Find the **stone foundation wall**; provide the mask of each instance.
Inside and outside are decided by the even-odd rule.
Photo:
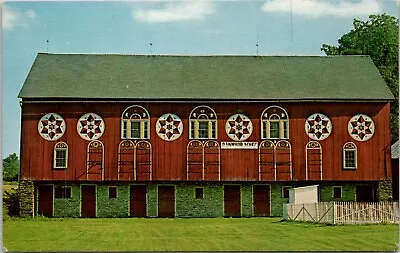
[[[184,183],[176,186],[176,217],[223,217],[223,188],[221,184],[199,183]],[[203,188],[203,199],[196,199],[195,194],[195,188]]]
[[[112,185],[117,187],[117,198],[109,198],[109,185],[97,185],[97,217],[128,217],[130,212],[129,199],[130,192],[129,191],[129,185]]]
[[[72,185],[66,184],[68,185],[61,185],[64,186],[71,187],[71,198],[54,198],[54,217],[79,217],[80,215],[80,185]]]
[[[320,202],[341,201],[355,201],[356,199],[356,185],[354,184],[344,183],[326,183],[319,186],[320,199],[319,200]],[[336,186],[340,186],[342,189],[342,198],[334,198],[333,192],[333,188]]]
[[[224,213],[224,183],[218,182],[171,182],[166,185],[175,185],[175,217],[223,217]],[[117,187],[117,198],[109,199],[108,192],[109,185],[106,183],[99,183],[96,188],[97,192],[97,217],[129,217],[130,199],[130,187],[131,183],[117,183],[112,185]],[[54,198],[54,217],[79,217],[81,212],[81,198],[80,185],[71,183],[62,185],[71,187],[71,198]],[[319,184],[319,194],[320,201],[355,201],[356,195],[356,185],[351,183],[328,183]],[[267,183],[263,185],[270,185],[270,215],[274,217],[281,217],[283,214],[283,204],[289,203],[289,198],[284,198],[282,191],[283,186],[295,187],[306,186],[306,182],[289,183]],[[261,185],[261,183],[234,183],[241,186],[241,205],[242,217],[253,217],[253,185]],[[163,185],[163,183],[147,183],[147,217],[158,217],[158,196],[157,191],[159,185]],[[32,216],[33,204],[33,182],[22,182],[22,188],[25,196],[24,203],[25,216]],[[342,186],[342,198],[338,199],[333,199],[333,186]],[[381,196],[388,195],[387,189],[391,189],[391,184],[387,182],[382,184],[380,190]],[[196,199],[195,192],[196,188],[203,188],[203,199]]]
[[[151,184],[147,185],[147,213],[148,217],[156,217],[158,216],[158,212],[157,208],[158,202],[157,197],[158,199],[157,190],[157,185],[155,184]]]
[[[390,180],[386,180],[388,181],[379,181],[378,186],[377,192],[378,194],[378,201],[391,201],[393,200],[392,191],[392,181]]]
[[[271,216],[281,217],[283,214],[283,204],[285,204],[289,203],[289,198],[285,198],[283,197],[282,188],[284,186],[290,186],[290,184],[289,184],[274,183],[270,185],[271,207],[270,205],[271,211]]]
[[[19,200],[19,213],[21,217],[33,217],[34,213],[34,185],[33,181],[31,181],[21,180],[19,184],[18,190]]]

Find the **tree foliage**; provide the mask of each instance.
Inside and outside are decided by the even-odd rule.
[[[399,77],[399,56],[398,52],[399,36],[399,21],[395,17],[385,14],[379,15],[370,15],[369,20],[365,21],[354,19],[353,23],[354,29],[342,36],[338,41],[339,46],[334,46],[326,44],[322,45],[321,51],[324,51],[328,55],[369,55],[396,99],[391,104],[391,119],[392,141],[393,143],[398,140],[399,134],[399,89],[398,85]]]
[[[10,216],[18,216],[19,214],[19,194],[15,190],[13,191],[4,191],[3,196],[3,220],[5,219],[7,215]]]
[[[10,154],[7,158],[3,159],[3,180],[6,181],[18,181],[19,174],[20,170],[20,162],[16,153]]]

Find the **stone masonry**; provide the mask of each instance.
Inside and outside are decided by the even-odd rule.
[[[18,190],[19,200],[19,208],[20,216],[23,217],[33,217],[34,213],[34,185],[33,181],[23,181],[21,180],[19,184]]]
[[[378,191],[377,189],[378,195],[378,200],[381,201],[391,201],[393,200],[392,193],[392,181],[390,180],[386,180],[388,181],[379,181],[378,186]]]

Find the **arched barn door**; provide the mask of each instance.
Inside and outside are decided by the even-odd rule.
[[[102,142],[98,140],[93,140],[88,144],[87,157],[87,164],[86,179],[89,180],[104,180],[104,146]]]
[[[322,148],[320,143],[316,141],[310,141],[306,146],[306,180],[322,180]]]
[[[276,180],[276,171],[274,163],[275,157],[274,158],[275,154],[274,152],[275,150],[275,146],[273,142],[269,140],[266,140],[260,143],[259,152],[259,181],[272,181]]]

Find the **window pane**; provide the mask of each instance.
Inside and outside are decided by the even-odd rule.
[[[146,139],[148,138],[148,122],[146,121],[143,122],[144,128],[144,134],[143,138]]]
[[[282,197],[285,198],[289,198],[289,191],[290,187],[288,186],[284,186],[282,189]]]
[[[216,138],[216,121],[213,121],[211,122],[212,126],[212,134],[211,138]]]
[[[117,187],[109,187],[109,198],[117,198]]]
[[[342,198],[342,194],[341,187],[334,187],[333,190],[334,194],[333,194],[334,196],[332,197],[337,198]]]
[[[262,123],[262,131],[261,129],[262,133],[261,131],[262,137],[260,138],[265,139],[267,138],[267,123],[268,122],[264,121]]]
[[[131,138],[140,138],[140,122],[135,121],[131,121]]]
[[[353,168],[357,167],[355,165],[355,151],[351,150],[346,150],[345,153],[345,168]]]
[[[279,122],[270,122],[270,138],[277,138],[281,137],[279,135],[280,130],[279,127]]]
[[[67,151],[65,150],[56,150],[55,167],[60,168],[65,168],[66,166],[67,159],[66,155]]]
[[[203,188],[197,188],[196,187],[195,192],[196,199],[203,199]]]
[[[195,121],[191,121],[190,123],[191,125],[190,138],[195,138]]]
[[[199,138],[206,138],[204,139],[208,138],[208,121],[199,121]]]
[[[288,133],[289,135],[288,130],[288,123],[287,121],[283,121],[283,134],[284,134],[283,138],[286,138],[284,139],[288,138]]]
[[[69,187],[63,187],[57,186],[59,187],[55,187],[55,198],[71,198],[71,188]]]
[[[62,187],[55,187],[55,198],[62,198],[63,196]]]
[[[127,138],[128,137],[127,134],[128,122],[127,121],[123,121],[123,131],[122,138]]]

